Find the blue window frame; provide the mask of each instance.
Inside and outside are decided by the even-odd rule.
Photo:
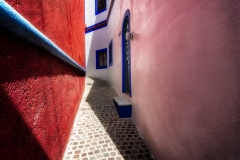
[[[113,52],[112,41],[111,39],[109,46],[109,66],[112,66],[113,64],[113,58],[112,54]]]
[[[96,53],[96,69],[102,69],[107,68],[107,48],[105,48],[103,49],[97,50]]]
[[[106,0],[95,0],[95,15],[100,14],[100,13],[105,11],[107,8],[107,4]]]

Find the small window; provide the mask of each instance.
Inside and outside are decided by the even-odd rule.
[[[109,66],[112,66],[113,64],[112,50],[112,40],[109,45]]]
[[[107,48],[99,50],[96,51],[96,69],[102,69],[107,68]]]
[[[104,11],[106,10],[106,0],[95,0],[95,15],[99,14]]]

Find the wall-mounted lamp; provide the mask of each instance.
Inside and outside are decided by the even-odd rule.
[[[135,33],[131,32],[126,32],[126,40],[133,40],[133,34]]]
[[[118,37],[122,36],[121,35],[121,30],[118,34]]]

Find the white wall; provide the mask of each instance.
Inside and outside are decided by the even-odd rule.
[[[91,77],[103,79],[107,79],[107,68],[105,69],[96,69],[96,50],[102,49],[104,48],[108,48],[110,40],[109,42],[107,39],[106,27],[85,34],[86,44],[85,42],[86,48],[86,70],[87,68],[86,76]],[[107,10],[97,15],[95,15],[95,0],[86,0],[85,3],[85,19],[86,27],[88,27],[94,25],[107,19],[108,9],[109,11],[110,5],[112,0],[107,0]]]
[[[103,79],[107,79],[107,68],[103,69],[96,69],[96,50],[102,49],[104,48],[108,48],[108,43],[106,39],[106,27],[99,29],[92,32],[88,33],[85,35],[85,39],[86,43],[85,42],[86,48],[86,68],[87,72],[86,73],[87,77],[90,77]]]
[[[87,27],[88,27],[103,21],[106,20],[108,12],[111,2],[111,0],[107,0],[107,9],[103,12],[99,14],[95,15],[95,0],[85,0],[85,22]]]
[[[115,0],[115,4],[113,6],[111,15],[110,15],[107,27],[107,43],[109,44],[112,39],[113,43],[113,51],[112,49],[113,55],[112,54],[113,60],[113,65],[108,68],[108,76],[107,78],[109,82],[110,82],[112,86],[120,96],[132,101],[131,96],[130,98],[129,94],[122,93],[122,44],[121,39],[122,37],[121,32],[123,20],[125,12],[129,7],[131,3],[130,1],[124,1],[124,3],[121,3],[116,0]]]

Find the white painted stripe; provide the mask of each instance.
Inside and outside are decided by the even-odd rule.
[[[55,56],[61,59],[71,65],[82,71],[86,72],[86,70],[71,58],[62,50],[48,38],[36,28],[22,16],[8,4],[2,0],[0,0],[0,26],[1,26],[13,33],[23,38],[29,42],[30,42],[45,49],[51,53]]]

